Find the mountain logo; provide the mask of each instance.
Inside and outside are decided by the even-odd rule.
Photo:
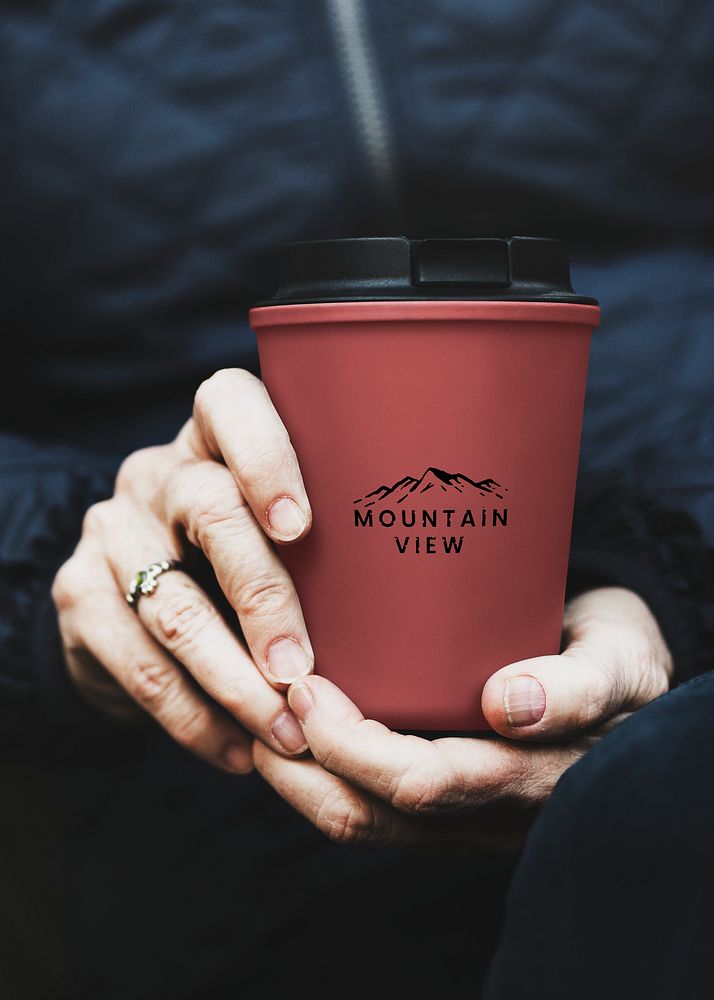
[[[354,529],[384,529],[391,533],[396,551],[401,555],[461,555],[466,537],[485,528],[506,528],[509,520],[509,508],[500,504],[509,489],[492,478],[477,480],[462,473],[452,473],[429,466],[420,477],[404,476],[392,485],[381,485],[353,501]]]
[[[507,489],[491,477],[477,481],[462,473],[449,473],[434,467],[428,467],[420,477],[405,476],[390,486],[382,485],[352,502],[363,507],[381,506],[385,502],[392,504],[403,504],[408,500],[419,503],[423,500],[430,503],[449,499],[442,494],[450,495],[453,500],[459,493],[467,500],[475,500],[477,496],[483,497],[492,496],[502,500]]]

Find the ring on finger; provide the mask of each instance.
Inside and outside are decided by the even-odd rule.
[[[125,595],[127,603],[138,613],[138,605],[141,597],[154,593],[157,589],[160,576],[165,572],[184,569],[180,560],[166,559],[150,563],[144,568],[135,573],[131,578],[128,589]]]

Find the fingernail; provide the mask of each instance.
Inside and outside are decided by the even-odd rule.
[[[530,676],[519,676],[506,681],[503,698],[505,711],[509,725],[517,727],[530,726],[540,721],[545,713],[546,703],[546,697],[545,690],[535,678]]]
[[[314,703],[312,693],[306,684],[299,684],[291,687],[288,693],[288,701],[295,714],[301,721],[305,721]]]
[[[296,502],[289,497],[282,497],[273,502],[268,510],[267,515],[272,532],[281,539],[290,540],[298,537],[306,526],[307,518]]]
[[[310,659],[300,644],[292,638],[283,637],[273,641],[268,648],[267,655],[267,670],[275,680],[289,684],[310,671],[312,664]]]
[[[242,774],[248,774],[253,768],[252,758],[245,746],[237,743],[231,743],[224,748],[222,756],[225,766],[231,771]]]
[[[272,727],[272,735],[288,753],[294,753],[306,749],[307,743],[302,729],[294,714],[290,711],[286,710],[276,717]]]

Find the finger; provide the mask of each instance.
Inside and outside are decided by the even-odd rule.
[[[305,759],[288,761],[261,744],[256,742],[253,753],[256,768],[277,793],[331,839],[338,842],[411,843],[423,838],[423,834],[414,821],[352,787],[345,781],[327,772],[315,760]],[[292,765],[285,768],[281,763]]]
[[[500,812],[485,813],[480,816],[427,818],[412,817],[359,790],[344,780],[326,771],[314,759],[291,760],[281,757],[262,744],[256,743],[254,747],[254,761],[256,769],[281,797],[331,839],[339,843],[422,845],[434,845],[511,850],[520,845],[533,817],[532,813],[525,810],[516,814]]]
[[[239,369],[226,369],[215,374],[200,386],[195,398],[194,418],[212,457],[222,460],[229,468],[261,527],[277,542],[296,541],[310,531],[311,511],[298,462],[287,432],[262,382],[246,371]]]
[[[646,606],[635,594],[615,588],[604,588],[581,595],[567,607],[564,623],[568,644],[562,655],[544,656],[516,662],[501,669],[488,680],[482,695],[482,705],[486,719],[498,733],[521,740],[547,740],[575,734],[599,725],[616,714],[639,707],[667,689],[667,653],[655,622]]]
[[[109,573],[103,585],[95,574],[92,590],[86,592],[72,610],[73,624],[66,627],[74,633],[73,646],[83,648],[109,672],[138,704],[156,720],[176,742],[213,765],[231,772],[248,773],[252,766],[250,739],[237,722],[201,694],[174,661],[148,633],[115,587]]]
[[[533,747],[526,752],[515,744],[496,739],[441,739],[432,741],[393,732],[378,722],[365,719],[354,704],[334,685],[323,677],[313,676],[297,682],[288,692],[289,705],[300,720],[311,751],[319,764],[326,770],[404,812],[423,815],[427,814],[470,811],[495,801],[526,806],[545,798],[562,771],[555,748]]]
[[[200,547],[213,567],[218,583],[237,614],[247,643],[254,660],[266,679],[281,690],[297,678],[312,672],[314,664],[314,655],[296,592],[287,570],[245,503],[229,470],[213,461],[196,461],[185,464],[178,473],[168,476],[162,499],[161,517],[166,522],[181,525],[191,543]]]
[[[305,741],[300,728],[282,696],[268,684],[239,640],[202,589],[185,572],[173,570],[160,575],[154,592],[140,597],[135,611],[152,636],[184,666],[200,686],[255,735],[286,753],[303,752]],[[109,505],[95,507],[92,519],[93,536],[113,574],[117,589],[123,592],[137,567],[149,565],[156,558],[157,550],[169,558],[176,559],[179,553],[177,540],[151,511],[138,512],[133,504],[115,498]],[[255,533],[268,545],[266,538],[255,525]],[[207,463],[214,470],[221,471],[217,463]],[[116,538],[131,540],[117,546]],[[223,468],[222,473],[230,479],[230,473]]]
[[[162,576],[155,592],[139,599],[138,615],[152,636],[182,664],[203,689],[252,733],[281,753],[301,753],[307,748],[304,734],[281,694],[268,684],[263,676],[257,671],[253,660],[202,589],[183,572],[173,571]]]
[[[69,647],[65,642],[65,663],[69,674],[75,686],[80,692],[85,700],[104,714],[119,722],[130,723],[145,719],[145,714],[128,693],[97,659],[82,646]],[[60,631],[62,631],[62,620],[60,616]]]

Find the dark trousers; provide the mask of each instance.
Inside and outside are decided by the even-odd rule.
[[[484,995],[487,1000],[503,1000],[526,995],[566,1000],[596,998],[676,998],[680,1000],[709,1000],[714,994],[712,943],[714,932],[714,672],[689,682],[632,716],[565,775],[531,832],[510,888],[504,930]]]
[[[158,732],[96,740],[58,761],[2,767],[0,849],[0,996],[5,1000],[146,1000],[275,996],[297,989],[315,997],[350,996],[360,989],[370,996],[480,995],[491,963],[485,999],[524,997],[708,999],[712,994],[710,959],[714,911],[714,674],[681,687],[626,721],[567,773],[533,828],[521,856],[443,856],[332,845],[280,801],[257,777],[238,779],[214,772],[174,747]]]

